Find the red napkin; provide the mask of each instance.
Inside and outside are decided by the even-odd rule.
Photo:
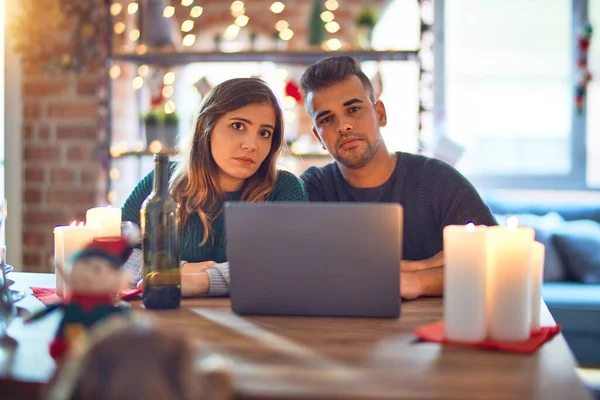
[[[417,328],[414,333],[423,341],[434,342],[452,345],[507,352],[523,353],[530,354],[534,352],[545,343],[550,340],[561,331],[560,325],[548,327],[543,327],[538,331],[531,334],[529,340],[522,342],[502,342],[490,339],[487,339],[481,342],[476,342],[468,343],[451,341],[444,338],[445,330],[443,321],[439,321],[435,323]]]
[[[56,294],[56,289],[52,288],[35,287],[31,287],[34,296],[43,303],[47,306],[60,302],[63,299]],[[127,300],[142,292],[142,289],[124,289],[120,291],[120,298],[123,300]]]

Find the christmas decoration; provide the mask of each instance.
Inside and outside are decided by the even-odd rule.
[[[419,82],[421,87],[419,96],[418,135],[418,152],[422,154],[432,154],[431,148],[435,135],[433,128],[433,111],[430,104],[426,102],[423,94],[426,89],[432,92],[434,83],[433,76],[433,31],[434,18],[433,9],[433,0],[419,0],[421,22],[420,23],[421,28],[419,56]],[[429,75],[432,79],[424,79]],[[425,60],[431,60],[428,64]]]
[[[130,317],[112,316],[89,331],[87,344],[74,348],[58,367],[53,377],[45,388],[43,399],[133,399],[137,398],[188,399],[234,399],[233,365],[231,361],[216,354],[198,352],[198,343],[177,332],[169,332],[149,317],[142,315],[131,315]]]
[[[576,65],[577,65],[577,69],[578,79],[575,90],[575,105],[577,112],[582,113],[585,108],[585,100],[587,92],[587,85],[593,79],[588,67],[588,55],[593,29],[589,22],[583,25],[582,30],[577,39],[577,49],[578,53]]]
[[[216,33],[213,38],[214,46],[214,51],[216,52],[220,52],[221,50],[222,37],[221,36],[219,33]]]
[[[21,0],[20,5],[20,12],[7,18],[7,29],[13,41],[15,51],[20,54],[23,64],[27,66],[39,67],[43,70],[50,71],[78,72],[88,69],[94,64],[101,65],[106,48],[103,42],[104,15],[106,8],[101,5],[99,1],[61,0],[52,1],[42,0]]]
[[[314,0],[311,12],[309,19],[308,34],[308,44],[312,46],[321,46],[325,38],[325,30],[324,23],[321,18],[321,14],[323,11],[323,0]]]
[[[370,79],[371,83],[373,87],[375,99],[379,100],[381,96],[383,88],[382,75],[380,70],[379,65],[378,65],[376,74]]]
[[[168,101],[164,106],[165,111],[159,108],[152,109],[142,117],[145,129],[146,145],[151,151],[159,142],[160,146],[160,150],[174,150],[177,144],[177,137],[179,121],[179,117],[175,111],[168,108],[172,105]],[[166,110],[172,111],[167,113]]]
[[[40,318],[57,309],[65,310],[54,339],[50,346],[50,354],[56,360],[61,360],[71,346],[77,346],[85,343],[87,331],[99,322],[112,315],[123,312],[127,310],[115,304],[119,290],[127,285],[129,278],[126,274],[121,272],[120,268],[126,261],[132,253],[134,244],[124,237],[114,237],[110,238],[96,238],[82,250],[73,257],[71,271],[68,275],[64,273],[63,266],[57,265],[58,271],[63,277],[67,291],[64,302],[55,304],[27,319],[27,322]]]
[[[364,8],[359,10],[357,14],[355,19],[356,27],[356,46],[363,49],[370,49],[371,45],[373,30],[376,24],[378,19],[378,15],[376,10],[372,8]]]
[[[208,93],[212,88],[212,86],[206,77],[203,77],[197,81],[194,85],[194,86],[198,92],[202,97],[206,96]]]
[[[145,44],[150,49],[158,49],[175,50],[179,49],[182,41],[181,33],[177,26],[175,18],[165,18],[163,15],[165,7],[169,5],[169,0],[141,0],[142,20],[142,30],[141,43]]]
[[[157,69],[153,69],[146,78],[146,85],[148,89],[150,97],[150,104],[151,108],[155,108],[160,107],[163,103],[165,99],[163,94],[163,90],[165,86],[164,81],[164,72]]]
[[[286,83],[284,90],[286,95],[291,97],[294,98],[297,102],[301,102],[302,100],[302,94],[300,88],[300,87],[296,82],[292,80],[288,80]]]
[[[256,31],[252,31],[249,35],[249,41],[250,49],[251,51],[256,50],[256,44],[258,36],[258,34]]]
[[[272,39],[273,37],[273,43],[276,50],[285,50],[285,41],[280,37],[280,33],[279,31],[275,31],[273,34]]]

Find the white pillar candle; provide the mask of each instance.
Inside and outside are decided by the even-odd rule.
[[[503,341],[527,341],[530,335],[531,313],[531,280],[530,265],[532,244],[534,237],[534,229],[527,227],[517,227],[518,219],[510,217],[507,228],[498,226],[488,228],[488,272],[489,308],[488,312],[489,336],[493,339]]]
[[[532,246],[531,263],[530,267],[531,271],[531,308],[532,312],[531,317],[531,331],[536,332],[540,330],[541,324],[540,320],[541,318],[541,292],[543,281],[543,275],[545,256],[545,246],[541,243],[533,241]]]
[[[122,217],[120,208],[116,207],[112,207],[98,207],[87,210],[86,215],[86,225],[94,229],[94,237],[102,237],[121,236],[121,221]]]
[[[80,225],[73,225],[66,227],[62,230],[63,242],[63,251],[62,264],[64,273],[69,274],[71,270],[71,259],[75,253],[81,250],[94,239],[94,230],[88,226],[84,226],[82,222]],[[65,285],[64,290],[67,289]]]
[[[482,341],[487,337],[486,298],[487,267],[486,226],[476,226],[471,223],[464,226],[453,225],[445,227],[443,231],[444,271],[444,315],[445,337],[451,341],[475,342]]]
[[[56,280],[56,292],[58,296],[62,296],[64,292],[63,291],[63,281],[57,268],[57,264],[63,263],[63,230],[69,227],[61,226],[57,226],[54,230],[54,264]]]

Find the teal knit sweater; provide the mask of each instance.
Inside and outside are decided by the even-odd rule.
[[[200,245],[205,230],[197,213],[189,216],[183,228],[181,238],[181,260],[189,262],[213,261],[220,263],[227,261],[226,250],[226,239],[223,212],[212,222],[212,234],[205,245]],[[272,202],[308,202],[308,196],[303,184],[294,174],[280,169],[274,188],[267,201]],[[130,221],[140,225],[140,212],[142,204],[148,195],[153,191],[153,171],[139,182],[122,207],[122,220]],[[225,193],[228,201],[237,201],[241,197],[239,192]]]

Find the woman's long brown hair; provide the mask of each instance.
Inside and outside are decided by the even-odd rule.
[[[283,123],[282,112],[276,97],[266,83],[257,78],[236,78],[224,82],[214,87],[202,101],[191,143],[171,178],[171,193],[181,206],[182,227],[186,223],[190,215],[197,212],[204,227],[204,233],[201,245],[206,243],[212,231],[211,223],[222,211],[225,196],[218,183],[218,167],[211,153],[210,135],[218,120],[227,113],[252,104],[267,104],[272,106],[275,113],[276,121],[269,153],[255,174],[245,181],[241,190],[241,201],[258,202],[265,201],[273,189],[277,178],[276,162],[283,145]]]

